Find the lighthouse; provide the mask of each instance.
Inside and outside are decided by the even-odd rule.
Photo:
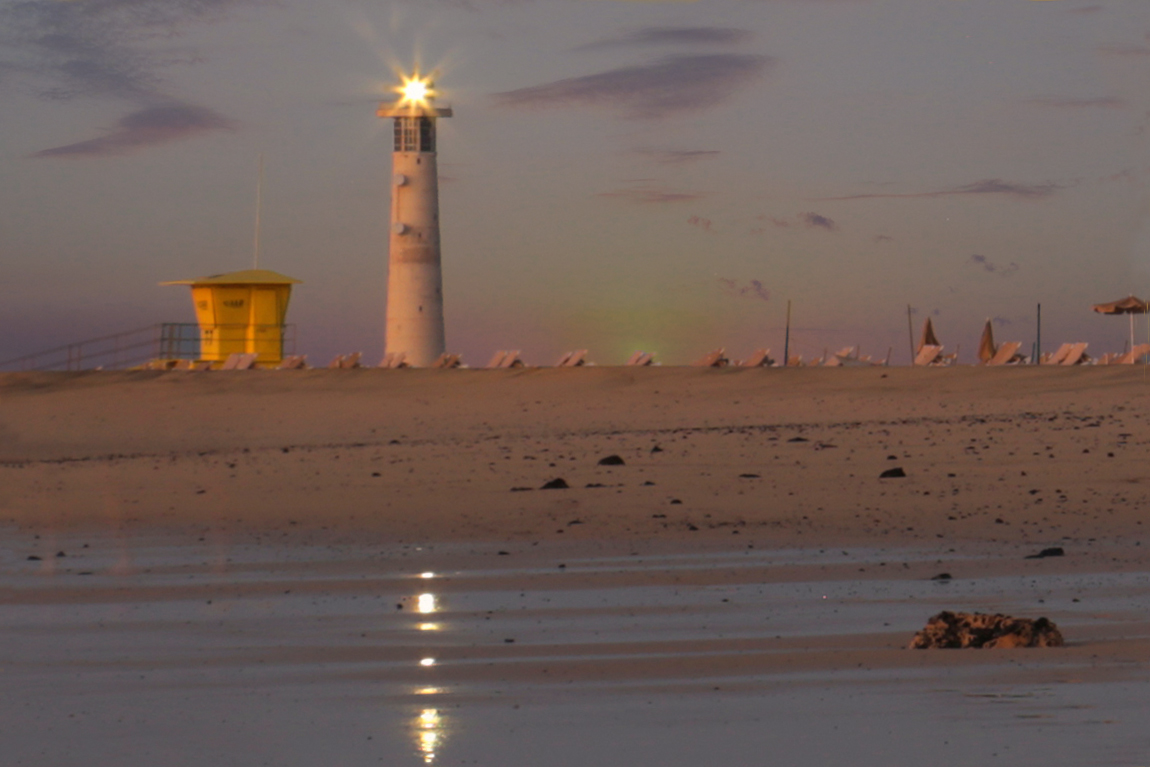
[[[434,107],[432,82],[417,75],[404,79],[399,100],[379,105],[377,116],[394,119],[394,133],[389,244],[388,288],[386,311],[385,350],[389,356],[402,354],[405,363],[415,367],[430,367],[445,351],[439,221],[436,127],[437,118],[453,116],[451,108]]]

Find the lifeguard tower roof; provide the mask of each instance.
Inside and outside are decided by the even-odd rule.
[[[162,282],[161,285],[237,285],[241,284],[250,285],[283,285],[300,284],[301,280],[295,279],[271,270],[251,269],[185,280]]]

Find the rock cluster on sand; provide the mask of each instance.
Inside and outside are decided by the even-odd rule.
[[[925,628],[916,634],[909,645],[909,649],[954,648],[992,648],[1057,647],[1063,645],[1063,638],[1055,624],[1043,617],[1034,620],[1015,618],[1001,614],[959,613],[944,611],[930,618]]]

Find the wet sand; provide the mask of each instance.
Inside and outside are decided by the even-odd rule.
[[[476,544],[395,547],[226,545],[68,537],[64,557],[30,562],[7,552],[3,560],[4,696],[0,706],[0,733],[8,764],[106,765],[119,764],[458,764],[502,765],[763,764],[843,763],[877,765],[918,763],[926,753],[938,764],[963,765],[1003,756],[1029,763],[1138,765],[1150,746],[1142,712],[1148,676],[1150,572],[1101,572],[1089,556],[1027,561],[1020,567],[1013,551],[985,550],[972,559],[935,549],[763,550],[583,557],[579,543],[549,543],[512,552]],[[946,607],[1048,615],[1070,640],[1064,649],[1038,651],[914,651],[903,648],[924,617]],[[925,575],[939,570],[976,572],[944,583]]]
[[[1150,748],[1139,713],[1150,666],[1150,569],[1145,562],[1147,378],[1141,369],[876,370],[701,370],[347,371],[0,375],[0,639],[4,647],[0,739],[12,764],[380,764],[902,764],[927,758],[956,765],[1000,758],[1058,764],[1140,764]],[[901,649],[926,618],[941,609],[997,611],[1056,620],[1069,644],[1058,650],[918,652]],[[1065,548],[1063,558],[1025,559],[1051,545]],[[569,489],[539,489],[560,476]],[[906,477],[878,478],[898,466]]]

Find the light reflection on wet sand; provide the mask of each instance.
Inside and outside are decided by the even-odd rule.
[[[882,767],[929,755],[936,764],[963,764],[1025,754],[1026,762],[1133,764],[1150,749],[1139,712],[1148,678],[1147,573],[1046,572],[1036,563],[1027,574],[960,578],[943,585],[907,568],[879,564],[878,554],[856,556],[840,575],[825,575],[829,557],[763,552],[652,558],[647,561],[563,557],[564,571],[538,564],[461,569],[421,568],[396,557],[373,578],[333,579],[322,556],[236,547],[227,558],[244,576],[232,579],[215,558],[201,566],[186,547],[161,545],[136,551],[132,574],[116,573],[122,549],[95,545],[86,559],[57,563],[50,572],[10,558],[1,560],[0,642],[5,648],[0,724],[6,764],[111,765],[142,763],[197,765],[242,754],[241,762],[295,765],[423,764],[558,765],[800,765],[838,763]],[[948,607],[1046,614],[1061,624],[1072,642],[1066,650],[942,655],[900,649],[930,613]],[[771,578],[778,563],[807,558],[813,579]],[[912,551],[897,556],[957,571],[963,564]],[[721,582],[692,583],[692,572],[711,575],[727,567]],[[854,580],[858,567],[882,571],[882,577]]]

